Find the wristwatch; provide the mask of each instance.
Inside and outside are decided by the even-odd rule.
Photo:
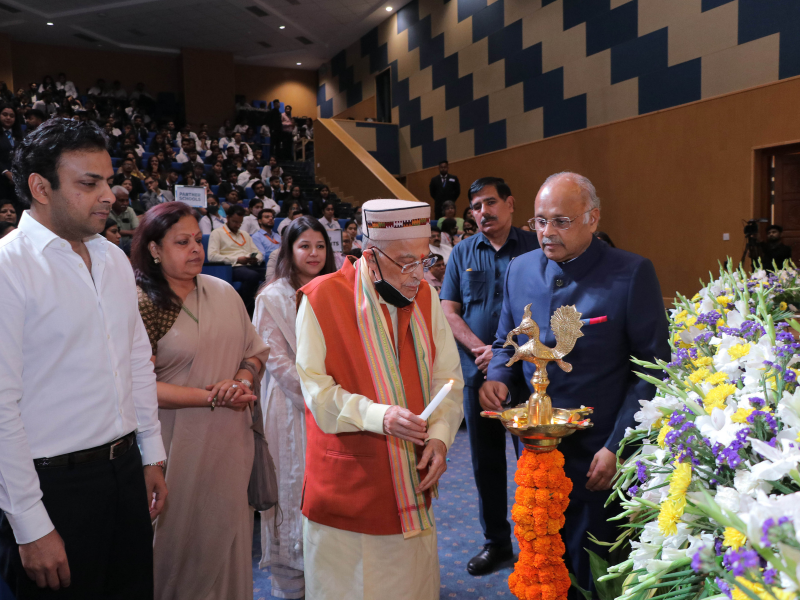
[[[166,460],[164,460],[154,463],[150,463],[143,466],[158,466],[162,468],[165,472],[166,464]]]

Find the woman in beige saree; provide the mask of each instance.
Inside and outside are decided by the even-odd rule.
[[[305,595],[301,504],[305,457],[305,405],[295,364],[296,352],[295,326],[296,312],[296,291],[315,277],[335,271],[334,258],[325,229],[315,218],[301,217],[291,223],[284,232],[277,260],[275,279],[257,295],[254,324],[263,341],[270,346],[270,354],[266,364],[268,382],[262,405],[264,410],[264,431],[277,470],[280,512],[273,508],[261,513],[262,553],[260,568],[271,567],[272,597],[291,599],[301,598]]]
[[[200,230],[188,207],[179,202],[157,205],[144,216],[133,241],[132,260],[139,286],[140,311],[151,341],[158,384],[159,417],[167,455],[166,478],[169,493],[164,510],[154,523],[155,600],[250,600],[252,596],[252,547],[253,513],[247,502],[247,489],[254,457],[251,408],[269,351],[256,332],[236,291],[227,282],[199,274],[204,260]]]

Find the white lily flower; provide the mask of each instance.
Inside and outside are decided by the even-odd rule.
[[[698,416],[695,420],[695,425],[703,436],[709,438],[713,444],[717,442],[726,446],[733,442],[738,432],[748,426],[743,424],[735,423],[731,420],[732,415],[736,412],[737,408],[729,400],[729,405],[723,410],[714,407],[710,416]]]
[[[780,448],[774,448],[765,442],[752,438],[748,438],[755,452],[756,452],[768,460],[751,467],[751,474],[761,480],[779,481],[800,463],[800,448],[787,440],[783,440]]]

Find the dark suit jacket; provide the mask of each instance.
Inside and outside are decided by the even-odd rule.
[[[0,173],[11,169],[12,165],[14,149],[7,137],[4,130],[0,127]],[[7,177],[7,175],[0,175],[0,200],[5,199],[16,200],[16,195],[13,184]],[[14,141],[16,145],[20,142]]]
[[[583,326],[574,348],[564,359],[573,365],[573,372],[565,373],[555,364],[548,365],[549,391],[554,407],[576,408],[582,405],[595,407],[591,417],[594,427],[564,439],[559,446],[567,461],[565,470],[574,483],[573,494],[582,500],[587,493],[584,486],[588,469],[594,454],[603,446],[616,453],[626,428],[635,426],[634,415],[639,409],[639,399],[653,399],[655,387],[636,376],[635,371],[640,369],[630,362],[631,356],[648,361],[656,359],[670,360],[669,331],[660,286],[652,263],[643,257],[611,247],[595,237],[589,248],[574,260],[561,264],[547,259],[540,248],[513,259],[506,272],[503,303],[487,379],[504,383],[512,390],[523,390],[526,398],[531,391],[529,382],[536,368],[528,362],[517,362],[511,367],[504,366],[514,353],[513,347],[503,348],[507,333],[521,322],[525,305],[531,304],[532,317],[540,327],[540,341],[551,348],[557,344],[550,326],[550,318],[555,310],[564,305],[575,305],[584,318],[607,316],[607,322]],[[520,346],[529,340],[527,336],[519,335],[516,340]]]
[[[460,183],[457,177],[449,173],[446,177],[446,182],[443,186],[442,178],[439,174],[432,178],[429,187],[430,196],[434,200],[435,214],[437,218],[441,217],[441,207],[444,202],[448,200],[456,201],[460,194]]]
[[[231,183],[227,181],[223,181],[219,186],[217,195],[220,202],[225,199],[232,189],[235,189],[238,193],[240,202],[246,198],[245,190],[237,184],[231,185]]]

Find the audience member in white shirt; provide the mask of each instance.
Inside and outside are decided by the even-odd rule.
[[[334,215],[335,211],[335,207],[334,202],[330,201],[324,203],[322,210],[323,216],[319,220],[327,230],[337,230],[341,229],[340,224]]]
[[[203,235],[210,235],[212,231],[223,227],[226,222],[226,218],[219,216],[219,204],[217,200],[213,195],[209,195],[207,198],[206,214],[199,219],[198,223]]]
[[[261,229],[258,219],[258,215],[264,207],[262,200],[254,198],[249,202],[247,209],[248,214],[244,217],[242,227],[241,225],[241,230],[247,233],[252,237],[255,233]]]
[[[270,197],[266,195],[266,188],[261,180],[258,180],[251,182],[251,186],[255,193],[255,197],[251,200],[251,204],[257,200],[262,202],[263,208],[272,208],[276,214],[280,211],[280,207],[277,202]]]
[[[261,178],[265,185],[269,185],[270,178],[274,175],[280,177],[282,176],[283,172],[282,168],[277,165],[277,160],[275,156],[270,156],[268,161],[268,165],[263,168],[261,172]]]
[[[122,251],[101,236],[114,198],[107,183],[114,175],[104,136],[94,123],[55,118],[43,124],[19,144],[13,170],[26,201],[31,203],[17,229],[0,242],[0,340],[0,474],[0,557],[0,577],[13,586],[11,593],[18,598],[42,597],[42,588],[69,588],[69,597],[88,598],[101,594],[116,597],[153,597],[152,519],[161,512],[167,493],[162,464],[166,456],[157,412],[156,385],[148,337],[138,312],[136,288],[131,266]],[[49,181],[41,173],[53,173]]]
[[[251,187],[254,182],[260,181],[260,177],[258,169],[258,164],[252,159],[246,162],[246,170],[238,175],[237,184],[245,188]]]
[[[55,85],[58,91],[64,91],[66,97],[73,96],[71,97],[77,98],[78,94],[77,90],[73,82],[67,80],[65,73],[62,72],[58,75],[58,79]]]

